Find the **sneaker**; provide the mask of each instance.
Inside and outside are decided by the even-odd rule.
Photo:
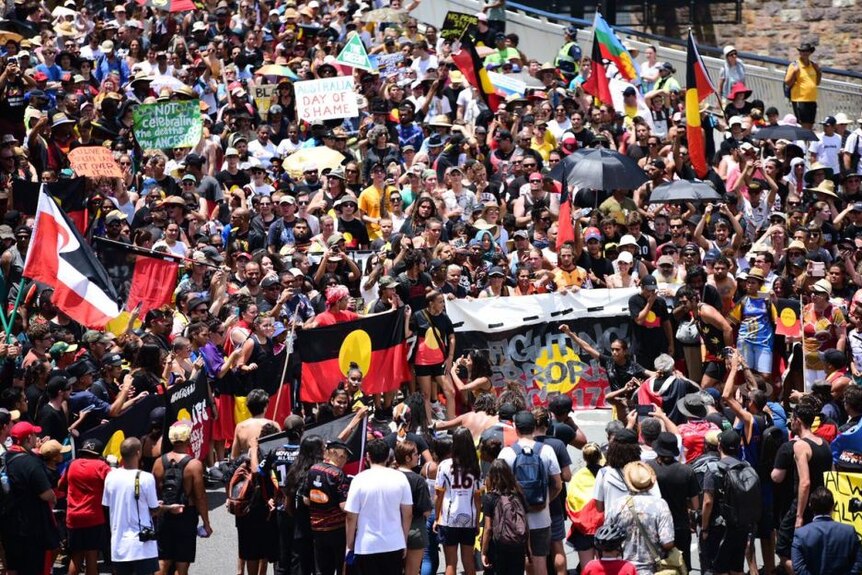
[[[447,418],[446,411],[439,402],[433,402],[431,406],[432,415],[433,419],[440,421],[445,421]]]

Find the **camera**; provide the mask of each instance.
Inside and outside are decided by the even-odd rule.
[[[142,527],[138,534],[138,538],[140,542],[157,541],[157,536],[155,530],[150,527]]]

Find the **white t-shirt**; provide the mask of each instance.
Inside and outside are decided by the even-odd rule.
[[[862,152],[862,128],[858,128],[849,135],[845,144],[843,151],[848,154],[858,153]],[[856,173],[858,174],[862,174],[862,161],[860,161],[857,166]]]
[[[542,449],[539,455],[545,465],[550,489],[550,478],[555,475],[560,475],[561,471],[556,455],[552,447],[544,443]],[[551,526],[551,517],[547,503],[541,511],[532,511],[528,510],[527,517],[527,522],[530,530],[546,528]],[[500,453],[498,458],[504,460],[512,469],[516,458],[516,454],[512,447],[505,447]],[[517,442],[523,447],[530,447],[535,443],[532,439],[522,439]]]
[[[413,505],[410,486],[404,474],[394,469],[375,466],[356,476],[350,486],[345,506],[345,512],[358,514],[354,551],[358,555],[366,555],[396,551],[406,548],[401,518],[401,505]]]
[[[138,536],[142,526],[151,528],[153,524],[149,509],[155,509],[159,506],[154,476],[148,472],[118,468],[111,471],[105,480],[102,504],[110,509],[111,543],[111,554],[113,562],[125,562],[158,557],[158,545],[156,541],[140,542]],[[135,477],[139,472],[139,500],[135,501]]]
[[[272,157],[276,156],[278,152],[276,147],[271,140],[264,144],[258,140],[254,140],[248,144],[248,155],[257,158],[264,167],[268,169]]]
[[[836,133],[829,137],[822,133],[819,140],[811,143],[809,150],[811,154],[816,154],[818,161],[833,170],[836,174],[841,172],[840,153],[842,150],[842,137]]]
[[[436,479],[435,488],[439,490],[444,490],[443,503],[439,523],[447,527],[470,528],[475,526],[478,512],[474,504],[474,493],[481,488],[481,478],[477,478],[468,473],[455,473],[453,469],[453,460],[449,458],[441,462],[438,468]]]

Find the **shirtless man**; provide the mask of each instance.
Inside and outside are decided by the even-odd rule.
[[[731,262],[726,256],[720,256],[713,266],[713,274],[707,278],[707,283],[713,285],[718,291],[720,295],[722,304],[722,314],[727,315],[734,306],[734,298],[737,287],[737,281],[729,273]]]
[[[493,394],[489,393],[483,393],[475,399],[473,406],[473,411],[462,414],[453,419],[446,421],[437,421],[432,424],[432,430],[445,430],[452,429],[462,426],[469,429],[475,441],[478,441],[482,432],[496,425],[499,421],[496,411],[495,398]]]
[[[268,423],[273,425],[280,430],[280,426],[275,421],[268,419],[264,416],[269,400],[268,394],[261,389],[254,389],[249,392],[247,397],[246,404],[251,414],[250,418],[236,425],[231,452],[231,458],[235,459],[242,454],[247,452],[250,446],[252,438],[256,439],[259,437],[261,428]]]

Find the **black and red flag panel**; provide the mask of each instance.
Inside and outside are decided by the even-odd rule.
[[[13,208],[26,215],[34,215],[37,211],[40,192],[44,184],[48,192],[57,202],[81,234],[86,233],[87,221],[86,177],[78,177],[45,184],[23,180],[13,180]]]
[[[451,55],[453,61],[471,85],[477,89],[490,110],[495,113],[502,99],[496,90],[471,39],[465,36],[462,40],[460,50]]]
[[[23,276],[55,288],[53,303],[70,318],[87,327],[101,329],[106,323],[119,315],[118,296],[106,270],[65,213],[45,189],[39,197],[33,233],[25,261]]]
[[[397,390],[401,383],[409,379],[409,368],[407,362],[407,347],[405,339],[405,318],[404,307],[396,311],[363,317],[357,320],[298,332],[297,348],[302,363],[301,376],[300,399],[306,402],[326,402],[338,383],[345,380],[351,363],[356,363],[364,374],[362,388],[366,394],[382,393]]]
[[[150,257],[137,254],[132,282],[127,302],[127,309],[132,309],[141,303],[139,316],[144,317],[149,310],[158,308],[171,302],[177,282],[179,264],[177,259]]]

